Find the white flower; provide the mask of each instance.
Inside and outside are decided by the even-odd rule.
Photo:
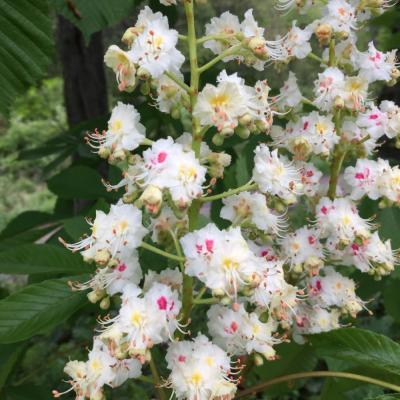
[[[253,178],[262,193],[270,194],[278,196],[285,200],[292,201],[301,189],[301,178],[299,173],[284,156],[278,156],[277,149],[270,151],[267,145],[261,143],[255,150],[255,166],[253,170]]]
[[[296,21],[292,21],[292,26],[284,40],[283,45],[287,52],[288,57],[294,57],[300,59],[304,59],[312,50],[309,41],[311,37],[312,33],[312,29],[302,29],[296,26]]]
[[[343,97],[344,83],[344,75],[342,71],[335,67],[329,67],[322,72],[318,74],[318,78],[314,84],[314,93],[316,97],[314,101],[315,105],[322,111],[330,111],[333,107],[336,97]]]
[[[379,237],[379,233],[375,232],[369,238],[364,240],[361,244],[353,242],[347,250],[348,256],[344,255],[344,260],[352,264],[362,272],[371,273],[371,272],[377,274],[378,276],[387,275],[393,271],[396,264],[398,264],[398,256],[397,251],[392,250],[390,239],[384,242]]]
[[[96,211],[96,216],[94,221],[90,223],[92,232],[90,236],[74,244],[64,244],[67,248],[73,251],[81,251],[82,256],[88,260],[96,259],[96,255],[103,251],[107,251],[110,258],[117,258],[125,251],[132,251],[140,246],[143,238],[147,233],[147,229],[142,226],[142,212],[135,207],[131,205],[120,202],[115,205],[111,205],[110,212],[106,214],[102,211]]]
[[[240,231],[240,228],[231,228],[225,231],[220,231],[212,224],[208,224],[206,227],[194,232],[186,234],[181,240],[183,250],[187,260],[186,273],[191,276],[195,276],[206,285],[210,289],[224,292],[229,295],[236,297],[239,290],[247,286],[257,279],[263,266],[264,260],[255,256],[249,248]]]
[[[272,212],[267,205],[265,196],[259,193],[242,192],[242,193],[223,199],[223,203],[224,205],[221,210],[220,216],[225,219],[230,220],[233,224],[238,225],[245,223],[252,223],[259,229],[272,234],[279,235],[281,231],[285,229],[286,225],[285,218],[283,215],[278,215]]]
[[[241,29],[240,23],[238,17],[232,14],[228,10],[219,17],[213,17],[210,22],[211,23],[206,24],[205,29],[206,36],[213,35],[226,35],[226,39],[222,40],[209,40],[204,43],[204,47],[211,50],[215,54],[219,54],[231,46],[235,44],[239,43],[235,36]],[[223,61],[226,62],[231,60],[235,58],[235,56],[226,57]]]
[[[136,78],[136,68],[134,62],[131,58],[129,52],[125,52],[115,45],[111,45],[108,49],[104,57],[105,64],[109,67],[115,72],[119,90],[121,91],[125,90],[127,91],[131,91],[135,88]]]
[[[363,303],[355,293],[355,282],[351,279],[344,276],[335,271],[333,267],[325,267],[323,270],[323,276],[317,276],[310,279],[309,284],[309,292],[310,300],[317,303],[320,306],[324,308],[335,307],[342,309],[342,311],[349,312],[354,318],[358,312],[362,310]]]
[[[300,104],[302,99],[302,95],[298,86],[297,81],[296,75],[290,70],[288,78],[285,82],[283,87],[280,89],[280,93],[278,97],[277,102],[280,107],[284,107],[286,106],[290,107],[294,107]]]
[[[311,197],[315,196],[317,194],[323,174],[311,163],[307,163],[298,161],[294,164],[299,171],[301,176],[301,182],[303,186],[303,192],[306,196]]]
[[[175,47],[178,40],[178,32],[169,28],[168,19],[159,12],[153,13],[147,6],[145,9],[146,13],[139,16],[137,25],[143,25],[143,30],[133,42],[131,50],[129,51],[130,57],[141,68],[146,71],[154,78],[159,78],[164,72],[168,71],[175,72],[179,70],[184,61],[184,57]]]
[[[168,381],[175,395],[178,399],[199,400],[208,400],[212,398],[219,398],[229,400],[233,398],[236,391],[236,386],[233,379],[228,376],[231,372],[230,358],[221,348],[210,342],[204,335],[200,335],[192,341],[184,341],[173,343],[169,346],[166,357],[168,363],[168,367],[171,371]]]
[[[343,32],[349,34],[353,30],[357,28],[356,10],[350,3],[344,0],[330,0],[327,4],[326,8],[324,11],[324,17],[321,21],[332,26],[333,30],[336,32]]]
[[[272,319],[266,323],[261,322],[258,315],[254,312],[248,314],[242,303],[237,310],[217,305],[212,306],[207,313],[208,320],[207,326],[216,344],[231,354],[237,355],[250,354],[254,351],[262,354],[268,359],[274,359],[275,355],[275,351],[272,346],[282,341],[272,336],[277,327]]]
[[[331,251],[341,245],[347,245],[359,238],[369,238],[371,225],[367,220],[362,219],[359,215],[356,207],[352,201],[348,198],[337,198],[333,200],[326,198],[322,198],[317,205],[316,210],[316,228],[320,231],[321,237],[328,238],[326,245]]]
[[[117,106],[113,108],[110,119],[108,122],[108,129],[102,134],[95,133],[88,136],[92,147],[99,151],[99,153],[107,151],[112,155],[117,156],[121,152],[123,153],[131,151],[137,148],[145,138],[145,128],[140,122],[140,115],[133,105],[118,102]]]
[[[366,128],[363,128],[358,125],[358,120],[357,122],[347,118],[345,118],[342,125],[341,133],[343,138],[350,142],[356,142],[363,141],[362,145],[368,155],[371,155],[377,146],[377,139],[373,133],[373,132]],[[370,138],[367,138],[369,134]]]
[[[390,169],[385,171],[379,176],[379,180],[378,184],[380,192],[383,196],[392,201],[400,205],[400,170],[398,164]]]
[[[302,227],[280,240],[280,244],[282,252],[285,256],[290,267],[303,266],[310,269],[313,274],[323,263],[324,258],[323,247],[318,238],[318,231],[314,228]]]
[[[343,91],[344,99],[344,103],[347,108],[357,111],[363,109],[365,103],[367,99],[368,91],[368,81],[361,76],[347,77],[345,81]]]
[[[126,286],[125,290],[122,296],[122,304],[118,315],[114,318],[103,323],[105,327],[101,337],[105,339],[109,339],[114,337],[114,330],[121,333],[117,336],[118,340],[116,346],[123,346],[131,354],[139,356],[145,354],[146,349],[150,348],[155,344],[161,343],[172,339],[176,329],[181,330],[180,326],[177,319],[181,306],[178,292],[169,286],[155,281],[145,293],[141,297],[141,291],[137,288],[133,286]]]
[[[168,189],[174,202],[180,207],[187,207],[193,199],[201,196],[203,191],[203,185],[205,181],[206,168],[200,165],[193,151],[184,151],[182,144],[172,142],[174,141],[170,137],[166,139],[160,139],[153,143],[152,147],[143,152],[143,162],[140,173],[136,177],[139,185],[143,187],[149,187],[150,185],[159,189]]]
[[[315,334],[329,331],[340,328],[339,320],[340,312],[336,309],[328,310],[317,305],[311,306],[302,304],[297,308],[296,313],[297,313],[296,324],[294,324],[294,331],[293,335],[295,340],[300,342],[298,335],[311,334]]]
[[[220,81],[217,87],[207,83],[199,94],[197,102],[193,112],[193,115],[198,118],[202,126],[208,125],[215,126],[220,131],[226,129],[233,130],[238,124],[238,118],[246,113],[247,109],[246,103],[241,94],[241,87],[235,82],[229,81]]]
[[[359,200],[365,195],[375,200],[382,196],[379,182],[384,174],[388,174],[391,170],[389,163],[385,160],[380,159],[377,161],[365,159],[358,159],[355,167],[347,167],[344,172],[344,178],[351,191],[350,197],[354,200]]]
[[[174,108],[180,105],[181,98],[185,93],[183,89],[176,83],[166,75],[160,75],[162,76],[158,79],[152,81],[156,86],[157,97],[156,98],[157,105],[160,111],[167,113],[171,113]],[[183,81],[183,76],[180,72],[176,73],[177,78]]]
[[[377,81],[384,81],[389,82],[392,78],[392,71],[396,66],[394,62],[394,56],[397,51],[385,53],[378,51],[375,47],[372,41],[368,43],[368,50],[365,52],[359,52],[356,59],[356,63],[360,71],[359,73],[361,77],[363,77],[370,83]]]

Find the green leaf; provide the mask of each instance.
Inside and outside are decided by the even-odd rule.
[[[309,371],[315,367],[317,360],[313,349],[307,345],[300,345],[293,343],[284,343],[277,346],[276,347],[277,354],[279,354],[280,359],[273,361],[265,361],[262,366],[254,368],[254,374],[257,379],[255,383],[260,383],[260,381],[265,381],[277,377],[293,373]],[[289,391],[293,390],[293,382],[290,382],[290,385],[286,383],[272,386],[264,391],[271,396],[277,396]],[[294,383],[297,387],[301,385],[301,381],[297,381]]]
[[[82,257],[78,254],[74,254],[60,246],[56,246],[45,244],[27,244],[8,249],[0,253],[0,273],[13,274],[38,274],[51,273],[58,274],[62,273],[72,275],[90,272],[91,269],[87,263],[84,263]]]
[[[0,101],[0,112],[6,114],[9,106],[15,98],[45,75],[47,68],[52,61],[53,49],[52,21],[48,14],[47,0],[0,0],[0,88],[1,92]]]
[[[397,279],[391,279],[388,283],[386,288],[384,290],[384,304],[386,312],[391,316],[398,322],[400,322],[400,281]]]
[[[100,175],[96,170],[86,166],[73,166],[52,177],[48,182],[48,188],[54,193],[62,198],[69,199],[80,198],[78,199],[96,200],[101,197],[103,197],[111,201],[118,199],[119,195],[118,192],[107,192],[107,191],[102,183],[102,179]]]
[[[373,365],[375,369],[389,372],[400,375],[400,345],[387,337],[370,331],[354,328],[344,328],[321,334],[307,336],[315,347],[318,355],[331,357],[336,359],[355,362],[359,365],[368,366]]]
[[[396,400],[400,399],[400,394],[386,394],[382,395],[375,397],[371,398],[370,396],[368,399],[365,400]]]
[[[130,15],[133,16],[134,7],[139,1],[131,0],[75,0],[71,1],[59,0],[53,0],[56,10],[81,30],[85,38],[85,41],[88,42],[92,33],[99,31],[106,27],[111,25]]]
[[[80,291],[72,291],[68,285],[68,281],[79,280],[84,281],[87,277],[82,275],[78,276],[44,281],[41,283],[28,286],[5,299],[0,301],[0,343],[5,344],[19,342],[27,339],[33,336],[58,325],[67,319],[80,308],[87,303],[86,294]]]
[[[8,377],[13,370],[21,355],[26,348],[27,344],[23,344],[0,345],[0,394],[3,387],[6,382]]]

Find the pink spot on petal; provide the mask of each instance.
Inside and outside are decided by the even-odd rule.
[[[208,252],[212,252],[213,250],[214,244],[214,240],[206,240],[205,242],[206,248]]]
[[[328,211],[327,207],[323,206],[321,209],[321,212],[325,215],[327,215]]]
[[[157,162],[159,163],[163,163],[167,158],[167,153],[165,152],[160,152],[157,157]]]
[[[117,265],[119,266],[117,268],[119,272],[124,272],[127,268],[126,264],[122,263],[124,264]]]
[[[178,361],[181,362],[185,362],[186,361],[186,357],[182,355],[181,354],[178,358]]]
[[[166,310],[167,308],[167,298],[166,300],[165,296],[161,296],[158,300],[157,298],[157,303],[160,310]]]
[[[238,324],[234,321],[233,321],[230,326],[231,330],[233,333],[237,331],[238,327]]]

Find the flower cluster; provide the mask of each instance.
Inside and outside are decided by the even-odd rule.
[[[279,357],[279,344],[292,339],[302,344],[309,335],[336,329],[368,308],[356,295],[355,270],[379,279],[393,271],[398,263],[397,251],[392,250],[390,241],[381,237],[373,218],[365,218],[359,203],[367,197],[383,207],[400,206],[400,169],[382,158],[372,159],[382,140],[398,139],[400,132],[400,108],[391,101],[371,102],[374,81],[393,85],[400,75],[394,52],[380,52],[372,41],[363,52],[357,46],[357,30],[373,15],[381,13],[388,3],[336,0],[326,2],[279,0],[276,8],[286,10],[296,6],[302,14],[313,6],[320,8],[320,17],[302,28],[294,21],[287,33],[270,42],[249,9],[242,20],[228,11],[213,19],[205,26],[205,37],[195,38],[192,1],[160,0],[163,5],[185,7],[189,28],[187,37],[169,28],[167,17],[146,7],[140,12],[136,24],[122,35],[127,51],[113,45],[106,51],[105,62],[116,74],[119,90],[131,92],[139,85],[142,96],[149,96],[157,111],[168,113],[182,124],[181,134],[150,140],[134,105],[118,103],[113,110],[106,131],[88,134],[88,142],[99,155],[121,170],[120,183],[103,182],[108,190],[125,189],[122,199],[105,211],[98,211],[90,225],[91,233],[73,245],[61,240],[70,251],[80,251],[86,262],[94,264],[94,275],[87,283],[71,282],[73,290],[88,290],[88,300],[111,312],[101,319],[87,361],[71,361],[64,367],[77,400],[103,400],[103,386],[116,387],[128,379],[140,378],[142,366],[149,363],[158,392],[171,391],[178,399],[201,400],[228,400],[234,398],[244,359],[270,362]],[[262,77],[250,86],[236,73],[220,72],[216,81],[200,86],[200,75],[218,62],[238,61],[261,72],[271,63],[283,69],[294,59],[307,59],[318,64],[319,71],[312,76],[311,99],[304,97],[297,76],[291,71],[279,92]],[[236,133],[236,142],[256,134],[245,148],[251,159],[242,158],[250,172],[245,185],[234,188],[224,180],[225,169],[244,147],[240,144],[220,150],[226,139]],[[152,252],[169,260],[163,265],[156,260],[143,274],[138,251]],[[177,48],[179,38],[189,48],[190,84],[180,69],[185,59]],[[197,65],[197,46],[202,44],[217,57],[202,66]],[[170,375],[159,380],[156,363],[164,363]],[[154,360],[153,346],[160,345],[160,353],[166,348],[165,359]],[[204,316],[203,331],[196,324],[198,315]],[[194,307],[208,307],[203,312],[191,314]],[[221,201],[210,208],[207,203]]]

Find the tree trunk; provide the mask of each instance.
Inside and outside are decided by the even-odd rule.
[[[64,82],[64,90],[65,104],[69,126],[72,127],[83,121],[100,116],[104,115],[108,112],[107,91],[103,57],[104,57],[104,51],[101,32],[94,33],[91,38],[89,45],[85,45],[83,36],[79,29],[62,16],[58,16],[57,40],[59,57],[62,64],[62,70]]]
[[[106,80],[103,61],[104,51],[101,32],[94,33],[91,37],[90,42],[86,47],[83,35],[79,29],[62,16],[58,16],[57,33],[57,45],[59,57],[62,67],[62,72],[64,84],[64,100],[68,124],[70,128],[75,126],[80,123],[97,117],[106,115],[108,112],[108,102]],[[92,203],[88,201],[78,199],[74,201],[74,211],[77,213]],[[100,161],[98,169],[104,178],[107,174],[107,164]],[[79,155],[77,153],[73,156],[74,160],[79,160]]]

